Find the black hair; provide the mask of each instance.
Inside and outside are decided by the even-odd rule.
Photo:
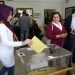
[[[14,17],[15,18],[16,17],[20,17],[20,13],[16,13]]]
[[[75,6],[72,10],[72,15],[75,11]]]
[[[26,10],[24,10],[22,14],[25,15],[27,15]]]

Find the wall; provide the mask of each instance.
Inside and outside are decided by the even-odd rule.
[[[65,0],[61,0],[61,13],[64,20],[65,17],[65,9],[66,5]]]
[[[66,1],[67,0],[61,0],[61,6],[62,10],[61,8],[61,13],[64,19],[65,17],[65,9],[66,7],[70,7],[75,6],[75,0],[68,0],[67,4]]]
[[[75,0],[68,0],[68,3],[66,3],[66,7],[70,7],[75,6]]]
[[[44,25],[44,9],[55,9],[61,13],[61,1],[64,1],[62,0],[19,0],[7,1],[5,0],[5,4],[9,5],[13,7],[15,8],[13,9],[20,8],[33,8],[33,13],[40,13],[41,14],[40,18],[35,18],[37,21],[39,25]]]

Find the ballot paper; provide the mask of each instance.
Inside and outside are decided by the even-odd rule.
[[[35,52],[40,53],[45,49],[43,48],[47,48],[48,47],[35,36],[32,38],[32,44],[30,46]]]

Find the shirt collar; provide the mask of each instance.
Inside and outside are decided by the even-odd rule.
[[[58,22],[58,24],[54,22],[51,23],[54,25],[62,31],[62,26],[60,22]]]

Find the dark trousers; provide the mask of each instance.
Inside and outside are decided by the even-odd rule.
[[[29,32],[23,31],[20,32],[21,37],[21,41],[25,41],[24,40],[29,38]]]
[[[8,73],[8,75],[14,75],[14,66],[10,67],[6,67],[4,66],[0,71],[0,75],[4,75],[7,71]]]
[[[71,42],[70,43],[72,44],[70,44],[72,52],[72,62],[75,63],[75,35],[71,35],[70,38],[71,38]]]
[[[70,34],[70,36],[66,38],[64,45],[64,48],[72,52],[72,62],[75,63],[75,34]]]

